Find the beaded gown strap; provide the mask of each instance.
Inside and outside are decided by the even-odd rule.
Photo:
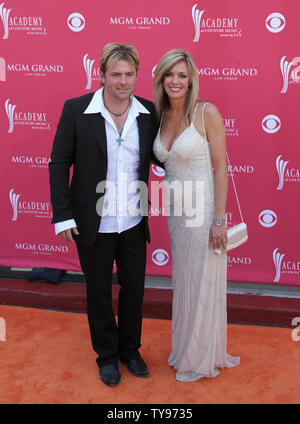
[[[204,119],[204,112],[205,108],[208,103],[207,102],[203,105],[202,110],[202,124],[204,132],[204,137],[207,142],[206,131]]]
[[[194,121],[197,110],[199,102],[197,102],[197,103],[194,110],[192,121],[193,124],[194,122]]]
[[[163,110],[160,121],[159,130],[160,132],[162,125],[163,119],[165,111]]]

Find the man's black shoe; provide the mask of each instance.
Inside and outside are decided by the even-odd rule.
[[[117,385],[120,381],[121,377],[119,370],[117,366],[113,364],[108,364],[110,365],[105,365],[100,367],[100,377],[104,384],[108,386],[113,386]]]
[[[130,373],[137,377],[145,377],[149,375],[146,363],[144,361],[141,357],[139,357],[129,360],[124,360],[120,359],[122,363],[126,364]]]

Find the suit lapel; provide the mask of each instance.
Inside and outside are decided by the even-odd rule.
[[[94,114],[89,114],[83,115],[86,117],[92,128],[99,148],[104,157],[107,158],[107,143],[105,127],[105,121],[101,114],[102,113],[92,113]]]

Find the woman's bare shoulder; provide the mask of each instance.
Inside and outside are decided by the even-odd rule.
[[[202,115],[203,108],[204,110],[205,116],[212,117],[216,117],[220,115],[220,113],[216,105],[210,102],[206,101],[199,100],[197,109],[196,114],[196,115]]]

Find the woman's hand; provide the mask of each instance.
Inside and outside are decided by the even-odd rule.
[[[225,223],[219,226],[214,223],[211,224],[210,230],[209,239],[212,244],[213,250],[218,249],[226,249],[227,241],[228,241],[227,236],[227,231]]]

